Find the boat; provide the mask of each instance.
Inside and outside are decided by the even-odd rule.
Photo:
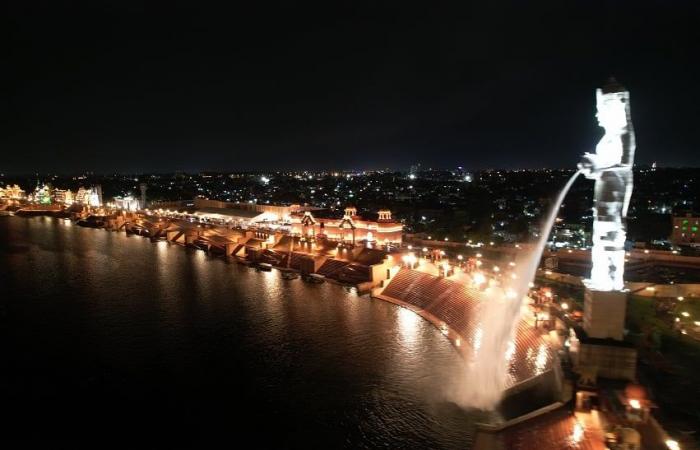
[[[257,270],[266,271],[271,271],[272,267],[272,265],[268,263],[258,263],[256,267]]]
[[[83,227],[94,228],[100,228],[104,227],[105,223],[105,216],[89,215],[88,217],[79,219],[77,220],[76,224]]]
[[[314,273],[309,273],[311,274],[305,274],[303,278],[306,281],[313,283],[322,283],[325,281],[325,277],[322,275]]]
[[[291,280],[299,278],[299,274],[297,272],[291,271],[285,271],[283,272],[282,273],[282,278],[287,280]]]

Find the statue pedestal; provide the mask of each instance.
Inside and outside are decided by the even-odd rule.
[[[598,338],[602,339],[611,338],[617,340],[622,340],[624,335],[624,331],[627,297],[627,292],[623,291],[599,291],[586,287],[584,299],[584,314],[583,327],[587,335],[592,338]]]
[[[586,371],[597,376],[605,378],[630,381],[636,379],[636,370],[637,354],[635,346],[623,341],[627,297],[628,293],[624,291],[598,291],[587,286],[585,290],[584,305],[584,317],[583,330],[576,331],[576,338],[572,340],[572,344],[570,349],[573,362],[577,371]]]

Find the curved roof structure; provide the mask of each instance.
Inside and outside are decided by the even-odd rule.
[[[381,295],[410,305],[428,313],[442,322],[461,336],[462,342],[472,350],[479,347],[478,341],[482,332],[481,327],[479,310],[485,300],[483,292],[458,282],[409,269],[401,269],[390,281]],[[509,360],[509,387],[547,372],[553,368],[554,355],[550,347],[541,336],[541,332],[522,321],[518,328],[512,351]]]

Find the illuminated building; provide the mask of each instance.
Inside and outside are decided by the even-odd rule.
[[[120,197],[114,197],[114,206],[118,209],[129,211],[137,211],[141,209],[139,200],[132,196],[128,196]]]
[[[17,184],[13,185],[8,185],[4,188],[0,187],[0,199],[6,199],[17,200],[26,198],[25,191],[20,188]]]
[[[315,215],[310,211],[298,212],[292,215],[292,234],[316,239],[321,238],[353,245],[363,244],[369,247],[389,245],[393,246],[400,245],[402,240],[403,224],[392,219],[390,210],[380,210],[376,217],[358,217],[356,208],[347,206],[342,217],[324,217],[324,211],[317,211]]]
[[[76,193],[75,198],[75,203],[82,204],[87,204],[89,198],[90,190],[85,188],[81,186]]]
[[[700,223],[700,217],[695,217],[688,213],[686,216],[678,217],[673,217],[673,224],[672,233],[669,240],[674,244],[679,245],[683,244],[690,245],[698,245],[700,235],[699,231]]]
[[[289,228],[292,213],[304,209],[308,210],[316,208],[310,207],[302,207],[298,205],[287,205],[289,206],[263,204],[230,202],[197,198],[193,201],[163,202],[151,203],[150,209],[159,213],[189,220],[243,228],[266,228],[270,229]]]
[[[74,203],[85,205],[93,207],[98,207],[102,206],[102,199],[101,186],[97,185],[97,186],[89,188],[85,188],[81,186],[78,190],[75,196]]]
[[[28,196],[29,200],[34,202],[39,203],[44,205],[52,203],[52,188],[48,185],[43,185],[42,187],[37,186],[34,192]]]
[[[71,190],[53,189],[53,199],[55,203],[65,204],[68,205],[72,204],[74,200],[74,196]]]
[[[292,205],[286,206],[251,203],[239,203],[197,198],[194,202],[195,212],[192,214],[200,219],[205,219],[210,221],[244,228],[254,226],[263,226],[272,228],[276,228],[290,221],[292,213],[302,208],[298,205]]]

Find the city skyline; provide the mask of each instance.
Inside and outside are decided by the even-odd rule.
[[[694,143],[700,93],[696,43],[700,41],[700,3],[684,0],[404,3],[374,2],[276,3],[82,2],[9,2],[0,24],[7,33],[0,82],[4,90],[0,172],[0,323],[4,339],[0,400],[9,412],[2,442],[135,446],[198,448],[250,442],[257,448],[432,448],[484,450],[691,450],[699,447],[700,347],[700,155]]]

